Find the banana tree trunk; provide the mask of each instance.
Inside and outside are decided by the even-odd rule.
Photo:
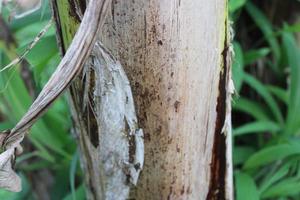
[[[99,35],[99,40],[123,66],[128,77],[132,89],[139,125],[144,130],[145,152],[145,158],[144,167],[136,186],[130,187],[130,199],[233,199],[232,186],[231,142],[230,117],[230,60],[227,12],[227,0],[149,0],[129,1],[113,0],[104,26]],[[100,135],[97,118],[93,113],[97,102],[87,103],[95,95],[95,79],[101,78],[96,70],[91,70],[87,80],[85,67],[82,73],[72,85],[70,90],[72,115],[74,120],[75,130],[81,153],[81,161],[88,190],[87,195],[89,199],[113,199],[108,195],[107,190],[115,191],[114,185],[110,185],[103,181],[102,167],[101,163],[96,162]],[[86,6],[85,0],[51,0],[57,25],[57,34],[62,53],[66,51],[80,22]],[[91,97],[86,97],[86,89],[88,93]]]

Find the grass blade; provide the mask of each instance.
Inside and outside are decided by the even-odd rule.
[[[290,33],[283,33],[282,37],[283,45],[285,49],[287,57],[289,68],[290,66],[290,74],[289,95],[288,107],[287,122],[286,120],[287,125],[286,132],[289,134],[294,134],[300,127],[300,120],[299,116],[300,110],[300,88],[299,90],[300,82],[300,53],[299,48],[295,45],[297,44],[292,34]]]
[[[239,172],[235,174],[235,180],[236,184],[235,185],[237,189],[236,190],[236,199],[239,200],[259,200],[259,194],[255,183],[252,177],[245,173]]]
[[[271,110],[274,115],[276,120],[280,123],[282,124],[283,122],[283,117],[278,105],[270,93],[265,86],[251,75],[246,73],[244,75],[244,81],[258,93],[265,101]]]
[[[289,178],[282,181],[281,181],[275,185],[274,185],[267,190],[262,194],[262,197],[263,199],[272,198],[284,197],[299,194],[300,192],[300,180],[297,178]]]
[[[265,15],[264,15],[262,11],[261,11],[250,1],[248,1],[245,7],[248,13],[251,17],[253,20],[261,30],[264,35],[265,40],[266,39],[270,46],[275,58],[275,63],[273,64],[279,63],[280,58],[281,56],[281,52],[279,44],[274,34],[272,25]],[[278,67],[274,69],[276,69],[278,73],[279,71]]]
[[[256,102],[252,101],[248,100],[250,99],[239,97],[233,104],[233,108],[235,111],[239,111],[244,112],[251,116],[255,119],[260,120],[270,120],[270,117],[266,114],[268,113],[266,109],[263,106]]]
[[[275,133],[279,131],[281,129],[279,125],[278,124],[271,121],[257,121],[249,123],[248,123],[239,127],[234,129],[233,132],[233,136],[241,136],[246,134],[257,133],[264,133],[266,132],[271,133]]]
[[[245,169],[251,169],[259,167],[270,163],[276,161],[280,160],[292,155],[300,155],[300,147],[299,143],[298,145],[294,143],[295,144],[281,144],[269,147],[266,147],[251,156],[245,163],[243,167]]]

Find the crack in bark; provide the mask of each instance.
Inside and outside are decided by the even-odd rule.
[[[226,116],[226,100],[227,96],[226,89],[227,91],[228,73],[229,68],[227,58],[227,54],[229,53],[227,41],[227,31],[226,31],[224,43],[224,48],[222,53],[223,69],[220,73],[220,75],[218,87],[219,95],[217,99],[217,103],[216,110],[217,114],[215,130],[214,136],[214,140],[212,152],[212,158],[210,166],[210,177],[209,190],[206,199],[209,200],[222,200],[226,199],[226,168],[227,170],[226,161],[226,136],[223,132],[223,128],[225,124]],[[225,27],[227,27],[227,19],[225,22]]]

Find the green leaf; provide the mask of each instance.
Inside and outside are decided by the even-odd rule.
[[[59,169],[61,170],[58,170],[55,178],[53,186],[51,189],[51,199],[63,199],[69,192],[69,170],[68,166],[64,166]]]
[[[247,134],[256,133],[265,133],[263,132],[275,133],[279,131],[281,129],[279,125],[271,121],[255,121],[257,122],[248,123],[239,127],[234,129],[233,132],[233,136],[239,136]]]
[[[251,116],[255,119],[260,120],[270,120],[270,118],[267,114],[267,110],[261,105],[257,102],[252,101],[248,99],[241,97],[233,101],[233,109],[236,111],[240,111],[246,113]]]
[[[269,147],[266,147],[254,154],[247,160],[243,167],[245,169],[250,169],[259,167],[270,163],[276,161],[281,160],[287,157],[292,155],[296,155],[300,154],[300,145],[295,143],[293,144],[281,144]]]
[[[276,38],[277,37],[274,37],[273,29],[272,25],[265,15],[264,15],[262,11],[261,11],[250,1],[248,1],[245,6],[248,13],[257,25],[260,28],[264,35],[264,37],[268,42],[274,55],[276,62],[274,63],[279,63],[279,62],[281,55],[280,46]]]
[[[57,54],[57,48],[55,36],[50,36],[42,38],[34,48],[32,48],[26,57],[27,61],[31,64],[32,68],[41,63],[47,63],[47,61],[48,61]],[[45,51],[45,49],[47,49],[47,53],[41,54],[41,52]],[[27,44],[21,49],[27,48],[28,44]],[[20,50],[20,52],[23,52],[23,50]]]
[[[48,20],[51,18],[51,12],[49,8],[47,11],[47,12],[44,13],[42,17],[42,11],[40,10],[24,17],[13,20],[11,24],[10,25],[11,30],[14,32],[16,32],[21,29],[32,24],[43,21]]]
[[[300,82],[300,51],[298,47],[297,48],[297,43],[291,33],[284,33],[282,36],[283,45],[285,49],[287,57],[289,68],[290,66],[290,77],[289,92],[288,111],[286,124],[287,124],[286,132],[289,134],[294,134],[300,127],[300,120],[299,116],[300,110],[300,88],[299,90]]]
[[[230,0],[229,3],[229,11],[232,12],[233,12],[244,6],[247,0]]]
[[[29,164],[23,163],[21,165],[20,164],[18,168],[23,171],[28,172],[34,172],[38,170],[43,170],[41,169],[49,168],[53,167],[53,163],[50,163],[46,161],[42,160],[39,159],[37,162],[33,162]],[[39,153],[38,151],[37,153]]]
[[[248,146],[235,146],[233,149],[233,159],[234,165],[238,165],[244,163],[255,151],[256,150],[252,147]]]
[[[266,189],[270,188],[276,182],[281,179],[288,174],[289,171],[292,164],[292,162],[287,162],[289,163],[286,163],[281,167],[274,172],[272,172],[267,176],[266,176],[264,180],[261,184],[259,188],[260,195],[264,193]],[[293,159],[292,161],[294,162]]]
[[[233,44],[235,54],[232,67],[233,78],[235,89],[239,94],[239,90],[240,91],[242,85],[243,77],[244,60],[243,55],[242,49],[239,43],[235,42]]]
[[[263,84],[251,75],[246,73],[244,73],[244,81],[258,93],[265,101],[271,110],[274,115],[276,120],[280,123],[283,123],[283,117],[279,107],[274,99],[271,94]]]
[[[300,179],[298,178],[288,178],[282,181],[281,181],[275,185],[274,185],[267,190],[262,194],[262,198],[264,199],[269,198],[284,197],[292,195],[295,195],[300,193]]]
[[[16,160],[16,164],[19,164],[24,161],[34,157],[38,155],[39,153],[35,151],[36,152],[32,152],[26,153],[22,155],[17,157]]]
[[[75,192],[76,200],[85,200],[86,198],[85,189],[83,184],[77,188]],[[71,193],[67,195],[63,200],[73,200],[72,194]]]
[[[12,123],[8,122],[1,122],[0,125],[0,130],[5,130],[9,129],[13,126]]]
[[[288,103],[288,93],[285,89],[278,87],[270,85],[268,85],[267,88],[272,94],[287,105]]]
[[[70,173],[70,185],[72,197],[72,200],[76,200],[75,184],[75,181],[76,171],[79,155],[78,157],[78,152],[76,151],[73,157],[71,162]]]
[[[248,65],[253,63],[259,59],[260,59],[266,56],[270,53],[270,49],[268,48],[262,48],[258,49],[252,50],[246,52],[244,56],[244,59],[245,65]]]
[[[292,25],[286,25],[281,32],[282,33],[287,32],[291,32],[292,33],[293,32],[298,33],[296,32],[300,32],[300,23],[296,23]]]
[[[18,42],[18,46],[22,48],[21,49],[27,48],[30,44],[37,36],[40,31],[43,30],[43,29],[48,22],[48,20],[44,20],[46,21],[39,21],[35,23],[31,24],[20,29],[15,33],[15,36]],[[54,27],[50,27],[46,33],[45,31],[43,38],[54,36],[55,38],[55,31]],[[42,40],[40,39],[38,43]]]
[[[259,194],[255,183],[252,177],[245,173],[239,172],[235,174],[235,179],[236,195],[236,199],[239,200],[259,200]]]

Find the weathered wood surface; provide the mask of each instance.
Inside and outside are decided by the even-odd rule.
[[[225,0],[149,0],[129,1],[113,0],[110,16],[104,26],[106,30],[101,38],[105,46],[111,50],[113,55],[117,57],[124,67],[132,86],[139,122],[144,131],[145,141],[145,165],[136,189],[132,193],[132,198],[137,199],[231,199],[231,191],[226,189],[227,171],[226,158],[226,136],[222,132],[225,120],[226,94],[229,67],[226,61],[228,51],[227,28],[227,5]]]

